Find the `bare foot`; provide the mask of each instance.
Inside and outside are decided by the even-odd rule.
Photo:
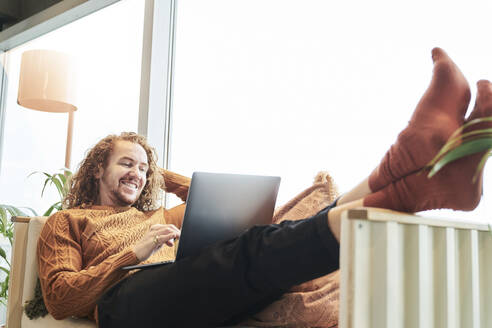
[[[434,62],[433,78],[428,88],[418,104],[408,125],[399,135],[396,142],[392,145],[383,158],[380,164],[371,174],[369,178],[369,186],[372,192],[377,191],[397,180],[420,170],[431,160],[455,130],[463,124],[465,115],[470,99],[470,92],[468,83],[459,69],[443,50],[435,47],[432,51],[432,58]]]

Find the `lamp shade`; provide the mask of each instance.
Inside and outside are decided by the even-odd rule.
[[[71,57],[66,54],[50,50],[30,50],[22,54],[19,84],[17,103],[21,106],[39,111],[65,113],[77,110],[75,104],[76,79],[75,66]]]

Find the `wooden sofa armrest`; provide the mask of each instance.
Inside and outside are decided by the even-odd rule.
[[[31,217],[21,216],[12,216],[11,218],[11,222],[16,223],[29,223],[31,219]]]
[[[14,216],[10,219],[14,224],[14,233],[13,244],[11,254],[11,263],[7,307],[7,317],[6,319],[8,328],[19,328],[21,321],[23,304],[22,303],[23,289],[26,260],[26,252],[28,237],[28,232],[30,217]]]

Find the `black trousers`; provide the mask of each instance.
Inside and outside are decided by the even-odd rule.
[[[99,327],[212,327],[237,323],[248,315],[255,313],[278,298],[292,286],[327,274],[339,268],[339,245],[328,226],[326,212],[335,205],[331,205],[312,217],[298,221],[285,221],[279,224],[252,227],[237,238],[217,243],[203,250],[199,255],[183,259],[173,264],[140,271],[130,276],[108,290],[98,302]]]

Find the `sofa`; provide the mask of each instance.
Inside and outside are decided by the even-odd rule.
[[[37,328],[76,327],[92,328],[96,327],[94,322],[81,318],[70,318],[62,320],[56,320],[50,315],[32,320],[28,318],[23,309],[25,302],[33,299],[37,277],[37,265],[36,250],[38,237],[48,217],[13,217],[14,227],[14,243],[12,251],[11,274],[7,312],[7,327],[12,328]],[[338,315],[338,271],[330,275],[298,286],[268,308],[243,323],[242,327],[273,327],[289,325],[306,326],[313,322],[322,322],[322,327],[331,327],[336,326]],[[338,195],[336,187],[331,177],[325,172],[320,172],[315,178],[313,185],[309,187],[284,205],[276,209],[272,222],[277,223],[286,219],[294,220],[304,218],[314,214],[332,202]],[[166,190],[181,196],[185,195],[186,184],[190,184],[188,178],[167,171],[163,174],[166,180]],[[312,314],[318,311],[328,301],[332,310],[320,316]],[[307,299],[317,301],[309,304],[309,311],[304,311],[302,306]]]

